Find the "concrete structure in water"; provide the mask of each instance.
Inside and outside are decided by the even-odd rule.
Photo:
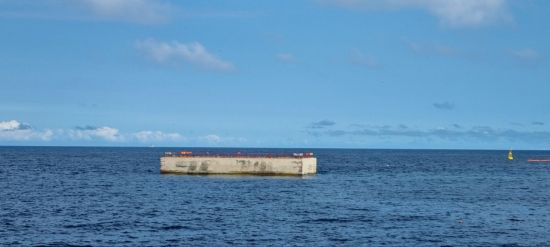
[[[161,159],[161,164],[160,169],[161,173],[186,174],[201,174],[205,175],[212,174],[238,174],[261,175],[306,175],[315,174],[317,169],[317,160],[312,153],[304,153],[283,156],[283,155],[230,155],[194,155],[189,152],[180,152],[178,153],[166,153]]]

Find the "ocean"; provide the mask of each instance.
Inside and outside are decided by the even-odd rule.
[[[514,151],[515,161],[506,161],[507,151],[441,150],[265,149],[191,148],[187,150],[229,153],[288,153],[311,150],[318,157],[318,175],[303,177],[223,176],[163,175],[159,173],[159,158],[165,151],[179,151],[179,148],[61,147],[0,147],[0,246],[213,246],[236,245],[285,246],[550,246],[550,163],[526,163],[529,157],[550,157],[550,151]]]

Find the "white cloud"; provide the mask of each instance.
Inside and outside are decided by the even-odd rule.
[[[293,63],[295,62],[295,58],[293,54],[289,53],[278,53],[277,55],[276,53],[276,58],[280,61],[286,63]]]
[[[98,139],[110,141],[121,141],[125,138],[120,134],[118,129],[109,127],[99,127],[87,126],[85,127],[78,127],[74,129],[68,131],[68,135],[71,139],[84,140],[89,140]]]
[[[6,121],[1,121],[0,124],[0,131],[3,131],[16,130],[20,129],[22,124],[19,122],[15,120],[10,120]]]
[[[133,134],[134,137],[138,140],[142,142],[151,142],[170,141],[181,141],[185,139],[183,136],[178,133],[165,133],[161,131],[154,131],[144,130],[146,131],[141,131]]]
[[[103,18],[121,20],[142,23],[157,23],[166,21],[170,13],[171,6],[162,1],[156,0],[77,0],[80,2],[86,7],[90,9],[93,13]]]
[[[81,126],[71,129],[55,129],[35,130],[29,125],[16,120],[8,120],[6,121],[0,121],[0,144],[4,141],[46,141],[55,140],[64,142],[67,141],[72,141],[78,144],[78,141],[100,142],[133,143],[174,143],[184,141],[201,145],[207,144],[210,145],[221,145],[219,144],[233,145],[245,142],[247,139],[240,137],[231,137],[229,136],[223,137],[213,134],[188,138],[176,132],[166,132],[155,130],[144,130],[136,132],[122,132],[116,128],[105,126],[101,127],[89,126]]]
[[[412,9],[421,9],[427,11],[438,18],[442,24],[454,27],[471,27],[489,24],[509,18],[507,12],[506,5],[506,0],[323,0],[321,2],[354,9],[358,8],[369,9],[386,9],[390,10],[407,8]]]
[[[52,139],[54,135],[53,131],[48,129],[41,131],[33,130],[30,125],[20,122],[16,120],[9,120],[7,121],[0,121],[0,140],[11,141],[39,140],[47,141]]]
[[[427,5],[426,6],[430,11],[438,16],[443,23],[453,26],[474,26],[491,23],[507,17],[506,16],[506,2],[503,0],[447,0],[443,1],[437,0],[432,0],[430,1],[425,1]]]
[[[26,129],[24,130],[4,131],[0,131],[0,140],[13,141],[19,141],[38,140],[47,141],[51,140],[54,136],[54,132],[53,131],[48,129],[43,131],[37,131],[30,129]]]
[[[217,56],[211,53],[201,44],[197,42],[185,43],[181,43],[176,41],[170,42],[162,42],[151,39],[136,42],[136,48],[159,63],[165,63],[182,61],[192,65],[198,66],[204,68],[227,72],[235,69],[234,65],[217,57]]]

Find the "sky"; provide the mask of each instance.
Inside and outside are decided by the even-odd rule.
[[[468,149],[550,149],[550,71],[548,60],[550,52],[550,1],[536,0],[323,0],[285,1],[191,1],[145,0],[0,0],[0,145],[240,147]]]

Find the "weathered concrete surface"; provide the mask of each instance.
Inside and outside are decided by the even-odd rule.
[[[315,157],[302,157],[298,158],[286,157],[284,158],[280,157],[274,158],[260,157],[256,158],[246,157],[161,157],[161,165],[160,169],[161,173],[197,174],[240,174],[263,175],[300,175],[315,174],[317,161]]]

